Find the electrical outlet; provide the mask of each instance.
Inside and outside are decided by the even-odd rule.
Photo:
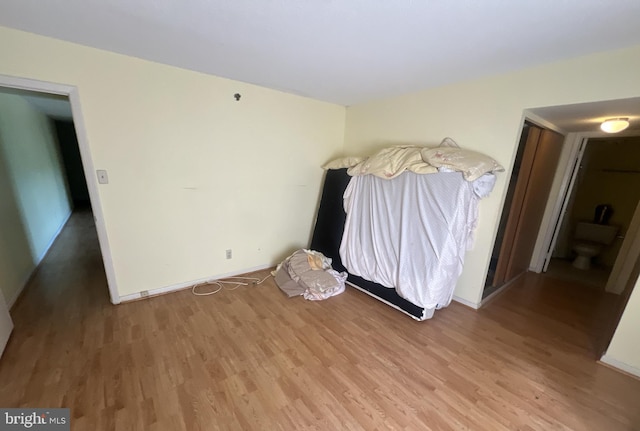
[[[226,252],[226,259],[231,259],[232,257],[232,249],[227,249]]]
[[[99,184],[108,184],[109,182],[107,172],[106,170],[98,170],[96,171],[97,175]]]
[[[149,292],[146,290],[140,292],[140,295],[142,298],[147,297],[149,296]]]

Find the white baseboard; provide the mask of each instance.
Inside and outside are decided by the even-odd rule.
[[[478,304],[467,300],[460,297],[454,295],[452,299],[457,302],[474,309],[479,309],[481,304]]]
[[[640,378],[640,369],[617,360],[605,354],[601,357],[600,361],[612,367],[620,370]]]
[[[145,298],[173,292],[185,289],[201,283],[240,275],[275,267],[271,263],[254,267],[217,275],[189,281],[146,291],[144,295],[140,292],[120,296],[120,303],[123,303]]]
[[[34,262],[34,267],[24,279],[22,283],[20,288],[16,291],[12,297],[7,300],[7,305],[9,309],[13,306],[27,285],[33,277],[37,271],[41,263],[49,251],[53,244],[60,234],[68,221],[72,214],[73,210],[70,210],[56,231],[40,256],[37,257],[36,262]]]

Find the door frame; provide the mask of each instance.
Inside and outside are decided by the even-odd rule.
[[[532,270],[537,273],[546,272],[553,252],[555,248],[567,210],[572,192],[578,175],[580,166],[588,140],[588,138],[577,138],[570,143],[571,146],[569,159],[556,201],[551,217],[551,222],[546,230],[543,242],[545,246],[540,248],[540,254],[536,263],[532,266]],[[540,255],[542,255],[542,261],[540,261]]]
[[[114,267],[104,219],[104,212],[102,208],[95,169],[83,119],[78,88],[74,86],[16,77],[0,74],[0,86],[10,88],[67,96],[71,105],[73,119],[76,132],[81,159],[89,193],[89,196],[94,218],[110,297],[110,301],[114,304],[119,304],[121,300],[118,292]]]
[[[561,224],[565,215],[566,209],[577,174],[577,169],[573,168],[580,163],[583,154],[582,153],[589,139],[596,138],[605,138],[613,136],[604,132],[580,132],[569,134],[565,143],[567,147],[569,154],[566,158],[566,162],[562,163],[562,154],[556,173],[556,177],[562,172],[561,182],[557,194],[551,193],[556,199],[552,202],[548,202],[546,206],[552,205],[549,220],[545,227],[544,220],[540,230],[544,229],[544,236],[538,238],[541,242],[540,246],[535,249],[530,270],[534,272],[539,273],[546,271],[548,264],[547,258],[551,255],[556,244]],[[625,131],[614,135],[619,137],[640,136],[639,131]],[[557,177],[554,182],[559,180]]]

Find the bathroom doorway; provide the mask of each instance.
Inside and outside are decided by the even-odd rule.
[[[640,176],[640,137],[607,137],[605,138],[591,138],[587,142],[577,170],[572,190],[567,198],[565,214],[560,225],[556,241],[551,253],[551,258],[545,266],[545,271],[549,276],[575,281],[595,289],[604,291],[611,272],[615,265],[626,236],[632,229],[632,223],[640,198],[640,190],[637,186]],[[590,269],[578,269],[572,265],[577,253],[573,250],[576,227],[580,221],[592,223],[603,214],[597,214],[597,207],[605,204],[609,209],[607,224],[618,228],[612,244],[603,247],[601,252],[591,258]]]

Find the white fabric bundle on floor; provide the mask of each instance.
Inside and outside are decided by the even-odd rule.
[[[340,273],[332,269],[331,260],[318,251],[300,249],[284,260],[273,273],[276,283],[281,290],[290,297],[302,295],[306,300],[322,300],[342,293],[345,289],[346,273]]]

